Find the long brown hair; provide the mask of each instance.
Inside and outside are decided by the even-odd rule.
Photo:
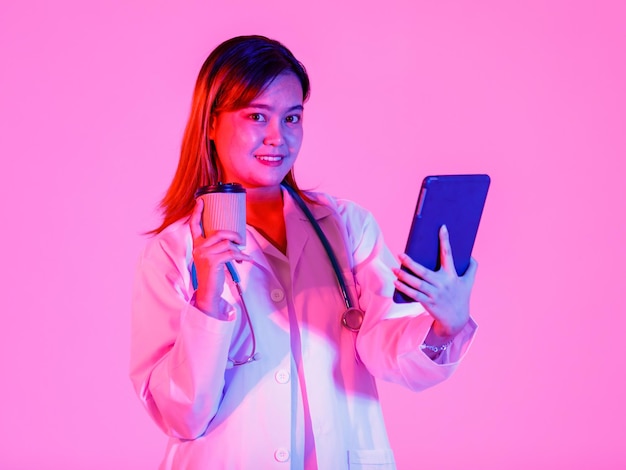
[[[228,40],[219,45],[208,57],[201,68],[194,90],[190,115],[184,134],[178,166],[171,184],[159,206],[164,218],[160,226],[148,233],[157,234],[174,222],[189,215],[193,211],[196,190],[202,186],[215,184],[221,179],[215,146],[208,136],[212,116],[221,111],[230,111],[243,108],[261,94],[266,86],[279,75],[286,72],[294,73],[301,83],[304,102],[308,99],[310,91],[310,82],[305,68],[284,45],[277,41],[261,36],[240,36]],[[302,191],[297,187],[292,168],[283,180],[302,195]]]

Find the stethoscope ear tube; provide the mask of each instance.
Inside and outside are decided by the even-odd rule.
[[[293,198],[304,213],[314,229],[324,248],[333,268],[341,292],[347,309],[342,315],[342,325],[351,331],[356,332],[360,330],[364,315],[363,311],[353,306],[349,294],[340,266],[329,242],[315,218],[299,194],[291,187],[283,182],[283,186]]]

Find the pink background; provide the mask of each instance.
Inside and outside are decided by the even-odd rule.
[[[209,50],[232,35],[260,33],[282,40],[309,68],[313,89],[306,111],[305,141],[296,170],[302,184],[353,199],[374,211],[394,252],[402,250],[420,181],[426,174],[488,172],[493,181],[475,251],[480,266],[471,306],[481,328],[469,356],[452,380],[418,395],[388,384],[380,385],[390,435],[400,469],[521,469],[526,468],[607,469],[626,468],[625,303],[626,231],[626,9],[623,1],[352,1],[282,2],[243,0],[165,2],[152,0],[80,1],[36,1],[0,3],[0,186],[2,207],[0,369],[0,469],[155,469],[166,440],[139,405],[127,377],[131,278],[144,231],[157,225],[155,207],[173,175],[196,74]]]

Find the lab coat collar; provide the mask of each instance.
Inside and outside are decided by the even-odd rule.
[[[311,236],[316,236],[313,228],[309,220],[296,202],[286,190],[282,187],[283,203],[283,213],[285,220],[287,234],[287,254],[293,275],[299,261],[306,245]],[[269,263],[266,258],[263,247],[268,243],[254,228],[248,226],[247,231],[248,242],[244,252],[253,257],[255,264],[273,274],[272,270]],[[319,221],[333,214],[333,209],[322,201],[315,204],[307,203],[307,204],[315,219]]]
[[[316,220],[318,221],[328,216],[333,214],[333,209],[326,203],[318,197],[315,197],[321,195],[313,195],[309,194],[310,197],[317,202],[315,203],[311,203],[304,201]],[[294,200],[286,189],[282,188],[283,199],[285,202],[285,209],[287,209],[287,204],[291,205],[289,212],[285,211],[285,217],[288,213],[296,215],[302,220],[308,221],[306,215],[300,208],[295,200]]]

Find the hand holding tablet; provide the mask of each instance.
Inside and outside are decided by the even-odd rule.
[[[454,266],[458,275],[463,276],[470,264],[471,254],[484,206],[490,182],[490,176],[483,175],[458,175],[428,176],[423,181],[408,239],[405,253],[414,261],[431,271],[437,271],[441,268],[440,243],[440,228],[445,224],[448,233]],[[396,289],[393,298],[396,303],[407,303],[415,300]],[[406,266],[404,261],[402,271],[413,273]],[[420,273],[414,273],[420,278]]]

